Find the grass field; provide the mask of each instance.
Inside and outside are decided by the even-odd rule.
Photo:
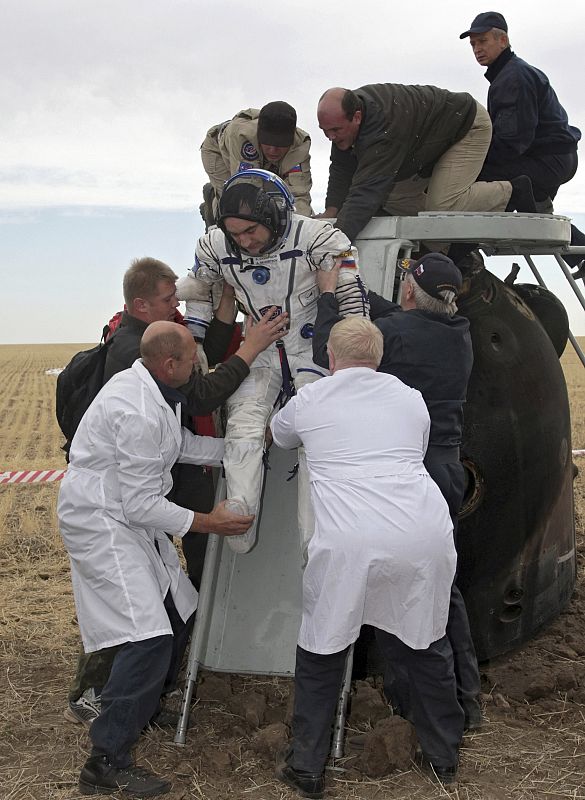
[[[62,716],[79,642],[67,560],[56,525],[55,510],[58,485],[0,485],[0,576],[3,584],[0,621],[0,800],[62,800],[77,797],[77,776],[89,744],[85,731],[66,722]],[[585,593],[584,576],[585,458],[575,458],[582,471],[575,484],[580,579],[570,608],[543,634],[519,652],[486,665],[483,676],[488,723],[480,733],[467,738],[462,755],[461,779],[452,796],[482,800],[533,798],[585,798]],[[273,780],[271,762],[254,750],[251,723],[239,718],[236,711],[202,703],[186,749],[174,748],[170,732],[156,731],[142,737],[139,747],[140,761],[152,764],[160,773],[174,775],[174,788],[169,797],[217,800],[245,797],[255,800],[293,797]],[[45,371],[63,366],[82,345],[0,345],[0,471],[27,469],[61,469],[64,465],[61,436],[54,418],[55,377]],[[382,779],[367,779],[351,769],[330,781],[330,797],[344,798],[439,798],[446,792],[413,769]],[[585,371],[569,346],[562,360],[570,397],[574,449],[585,449]],[[233,696],[267,690],[271,706],[279,696],[285,708],[290,681],[235,679],[230,684]]]

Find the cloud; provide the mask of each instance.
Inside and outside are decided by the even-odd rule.
[[[314,119],[317,98],[328,85],[356,86],[371,82],[431,83],[486,99],[487,83],[459,34],[470,21],[469,4],[461,1],[438,5],[427,0],[405,8],[378,0],[364,0],[349,13],[331,0],[292,0],[262,6],[235,2],[198,0],[101,0],[53,0],[49,3],[9,0],[5,4],[0,46],[0,90],[3,108],[3,138],[0,154],[0,205],[1,209],[60,206],[113,206],[133,208],[187,209],[197,205],[205,177],[197,151],[208,127],[251,105],[258,107],[273,99],[286,99],[298,109],[299,124],[311,133],[316,202],[322,203],[327,178],[328,146]],[[527,2],[515,3],[507,15],[515,50],[548,73],[574,124],[585,127],[580,84],[581,31],[585,16],[584,8],[563,1],[555,4],[555,36],[546,28],[548,22]],[[582,204],[585,194],[585,179],[578,175],[562,194],[570,205]]]

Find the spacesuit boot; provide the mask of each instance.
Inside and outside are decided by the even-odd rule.
[[[228,541],[232,550],[237,553],[247,553],[251,548],[255,542],[256,534],[256,522],[255,520],[250,529],[244,534],[229,537]],[[240,515],[248,515],[248,506],[242,498],[233,497],[226,500],[225,508],[232,513]]]

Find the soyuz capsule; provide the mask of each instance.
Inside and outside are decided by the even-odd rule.
[[[518,287],[518,292],[484,269],[468,279],[469,290],[458,299],[459,313],[469,318],[474,352],[474,365],[468,388],[462,453],[467,475],[467,487],[458,530],[459,572],[458,583],[465,598],[479,661],[490,658],[517,646],[532,637],[542,625],[558,615],[570,598],[576,580],[576,567],[570,413],[566,385],[555,347],[562,352],[568,329],[565,310],[552,294],[537,287]]]

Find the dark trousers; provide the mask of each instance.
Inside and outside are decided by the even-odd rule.
[[[214,505],[215,490],[211,471],[201,466],[177,463],[173,467],[173,487],[167,498],[183,507],[203,513],[209,513]],[[69,691],[68,701],[75,702],[88,688],[94,688],[98,695],[108,679],[114,658],[118,648],[114,647],[86,654],[81,650],[74,679]],[[184,534],[181,543],[187,566],[187,573],[195,588],[199,591],[204,564],[208,535],[194,532]]]
[[[480,715],[479,698],[481,684],[476,654],[471,634],[466,607],[460,591],[454,581],[451,592],[446,634],[451,646],[453,654],[458,698],[465,713],[466,720],[477,719]],[[448,504],[454,530],[455,546],[458,521],[457,516],[464,495],[464,469],[459,460],[449,460],[447,449],[434,446],[429,446],[424,463],[430,475],[437,485]]]
[[[136,642],[129,642],[119,646],[115,654],[108,679],[101,692],[101,713],[92,723],[89,734],[92,742],[92,755],[106,755],[111,763],[118,767],[127,767],[131,762],[131,749],[137,741],[141,732],[158,711],[161,694],[174,688],[193,621],[193,615],[186,624],[180,617],[169,593],[165,599],[165,605],[174,635],[164,635]]]
[[[322,773],[330,753],[332,730],[336,708],[339,697],[348,647],[336,653],[325,655],[315,654],[297,646],[295,672],[295,691],[292,727],[293,739],[292,753],[289,759],[293,768],[315,773]]]
[[[176,463],[172,471],[174,484],[169,499],[178,505],[200,513],[209,513],[213,508],[215,500],[215,488],[212,474],[209,469],[196,465]],[[199,592],[203,569],[207,542],[208,538],[207,534],[188,532],[180,539],[187,566],[187,572],[191,581]]]
[[[413,722],[424,755],[434,765],[440,767],[456,766],[458,760],[458,752],[463,730],[463,712],[457,700],[451,648],[445,636],[425,650],[412,650],[396,637],[376,628],[376,639],[385,661],[401,664],[403,668],[398,686],[404,715]],[[297,647],[295,675],[295,689],[292,751],[288,760],[295,769],[322,774],[329,755],[334,717],[342,681],[347,649],[333,654],[318,655]]]
[[[576,151],[568,154],[544,154],[536,156],[520,156],[512,161],[505,161],[498,163],[485,163],[478,179],[483,181],[506,180],[523,175],[528,175],[532,180],[534,195],[537,203],[550,199],[551,203],[550,208],[560,186],[571,180],[577,171],[578,163],[578,156]],[[585,234],[571,224],[571,246],[585,246]],[[570,266],[576,266],[584,259],[585,255],[569,255],[564,258]]]
[[[560,186],[573,178],[577,170],[578,162],[577,151],[565,154],[543,154],[534,156],[522,155],[512,160],[495,163],[485,162],[478,180],[483,181],[508,180],[522,175],[526,175],[531,178],[536,201],[542,201],[549,197],[553,201]]]

